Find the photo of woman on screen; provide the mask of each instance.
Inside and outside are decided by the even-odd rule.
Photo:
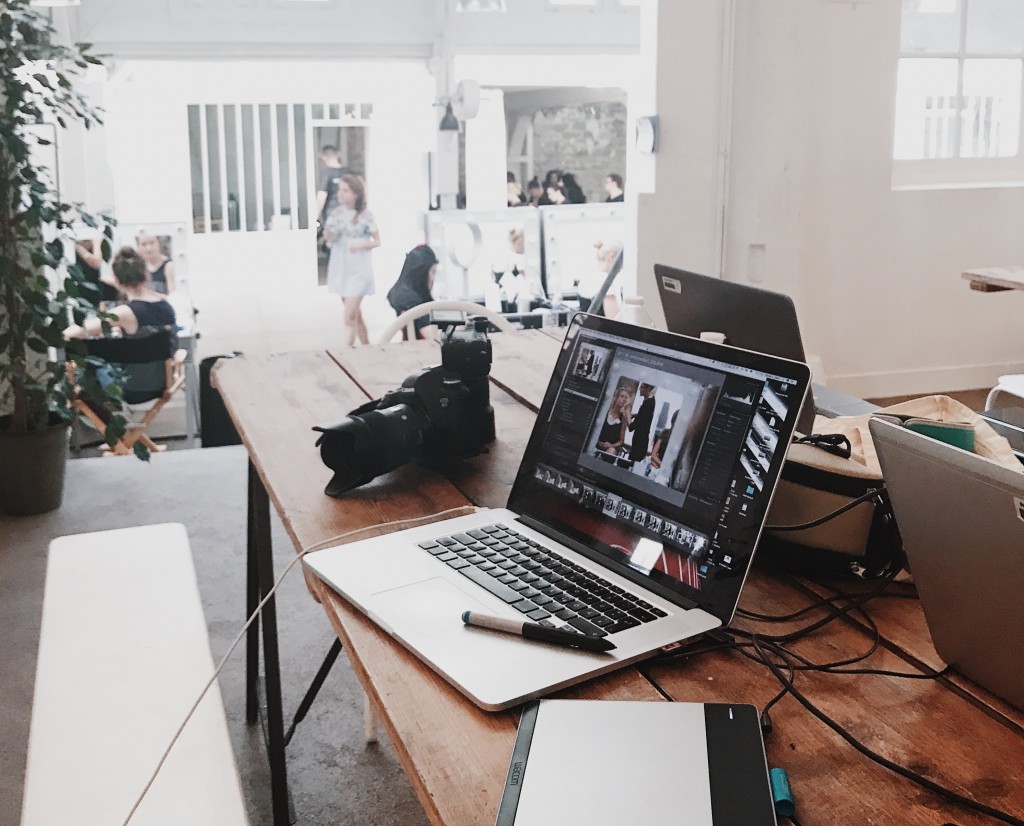
[[[630,413],[633,403],[633,396],[626,382],[637,384],[627,379],[622,379],[602,422],[596,446],[598,450],[615,456],[625,442],[626,432],[630,419]]]

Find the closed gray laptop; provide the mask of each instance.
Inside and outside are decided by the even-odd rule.
[[[988,690],[1018,707],[1024,708],[1024,613],[1021,609],[1021,596],[1024,592],[1024,473],[1018,473],[988,459],[884,421],[872,419],[869,426],[926,620],[936,649],[943,660]]]
[[[506,508],[493,509],[312,553],[304,559],[312,571],[484,709],[498,710],[632,663],[673,642],[698,635],[731,621],[809,382],[807,365],[580,313],[571,320]],[[558,647],[463,625],[465,610],[530,621],[611,639],[616,649],[600,654]]]
[[[795,305],[791,298],[784,294],[707,276],[656,263],[655,274],[667,328],[670,332],[697,337],[704,332],[721,332],[730,345],[798,361],[806,361]],[[810,390],[797,423],[797,431],[803,434],[812,434],[815,414],[814,388]]]

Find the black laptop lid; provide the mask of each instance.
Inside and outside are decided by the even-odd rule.
[[[810,378],[806,364],[578,313],[571,321],[508,504],[538,529],[680,605],[702,607],[726,623],[731,620]]]
[[[729,345],[799,361],[806,361],[796,311],[793,300],[787,295],[707,276],[656,263],[655,275],[668,331],[698,338],[702,332],[721,332]],[[813,394],[809,391],[807,402],[798,421],[797,430],[805,434],[812,433],[814,418]]]

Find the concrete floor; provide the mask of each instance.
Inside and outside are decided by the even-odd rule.
[[[19,824],[48,543],[52,538],[68,534],[169,521],[182,522],[188,528],[214,659],[218,661],[244,621],[245,517],[246,454],[242,446],[201,450],[177,450],[155,455],[149,465],[130,458],[93,458],[69,462],[63,507],[49,514],[22,518],[0,517],[0,705],[0,826]],[[362,693],[344,655],[338,660],[310,714],[299,727],[288,750],[290,785],[299,825],[357,824],[419,826],[427,821],[389,745],[364,746]],[[278,602],[285,710],[289,719],[334,638],[322,609],[310,598],[301,576],[295,570],[282,586]],[[270,823],[269,774],[260,735],[244,723],[244,655],[239,649],[221,676],[221,687],[251,823]],[[276,567],[279,573],[293,556],[290,541],[275,516],[273,526]]]

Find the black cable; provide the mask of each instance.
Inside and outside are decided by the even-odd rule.
[[[803,694],[766,653],[762,645],[767,642],[767,648],[778,648],[769,641],[764,641],[754,635],[752,642],[756,651],[762,655],[762,661],[784,688],[810,713],[827,726],[861,754],[879,765],[951,802],[973,811],[981,813],[1012,826],[1024,826],[1023,820],[974,800],[945,787],[884,757],[863,744],[838,723],[818,708]],[[786,657],[776,650],[776,656]]]
[[[867,602],[876,597],[890,585],[897,572],[889,571],[880,579],[878,585],[870,591],[851,599],[848,605],[836,608],[820,619],[792,632],[778,635],[761,635],[762,639],[772,642],[787,642],[796,640],[815,632],[830,623],[861,607]]]
[[[709,637],[719,641],[712,645],[670,653],[660,658],[678,660],[714,651],[734,650],[747,658],[766,666],[783,687],[763,708],[760,715],[762,727],[769,733],[773,724],[768,712],[788,694],[792,694],[809,712],[830,727],[860,753],[887,769],[955,803],[991,816],[1014,826],[1024,826],[1024,822],[972,800],[940,785],[879,755],[858,741],[837,723],[815,707],[794,685],[797,671],[813,671],[829,674],[865,674],[910,679],[935,679],[947,675],[949,667],[933,673],[907,673],[890,671],[885,669],[849,669],[836,666],[865,660],[878,649],[880,633],[873,619],[861,606],[858,611],[865,619],[873,632],[872,644],[867,651],[859,655],[830,663],[814,663],[780,643],[768,640],[755,632],[733,629],[709,633]],[[770,649],[783,663],[789,675],[784,677],[782,669],[768,654],[765,648]],[[748,637],[749,643],[735,639],[732,634]],[[791,823],[800,824],[794,817],[789,817]],[[752,649],[758,654],[754,657],[748,649]]]
[[[765,525],[764,530],[775,532],[792,532],[805,530],[819,526],[837,517],[859,505],[876,497],[886,490],[883,484],[878,488],[872,489],[848,502],[839,508],[814,520],[805,523],[793,525]]]
[[[855,599],[860,595],[844,593],[836,593],[831,595],[822,597],[803,608],[785,615],[775,615],[763,614],[740,608],[735,612],[744,618],[766,623],[783,623],[792,621],[812,611],[828,605],[833,607],[832,603],[838,600],[850,600]],[[875,598],[896,599],[918,599],[917,593],[908,593],[893,592],[891,593],[878,593]]]
[[[853,665],[869,658],[877,651],[881,642],[881,635],[872,617],[859,607],[858,612],[863,618],[871,634],[871,642],[867,650],[859,654],[846,658],[824,663],[816,663],[780,644],[777,646],[798,661],[801,665],[793,666],[793,670],[810,670],[831,673],[839,673],[841,667]],[[756,636],[762,639],[771,639],[770,637],[742,629],[734,629],[737,633],[752,640]]]

